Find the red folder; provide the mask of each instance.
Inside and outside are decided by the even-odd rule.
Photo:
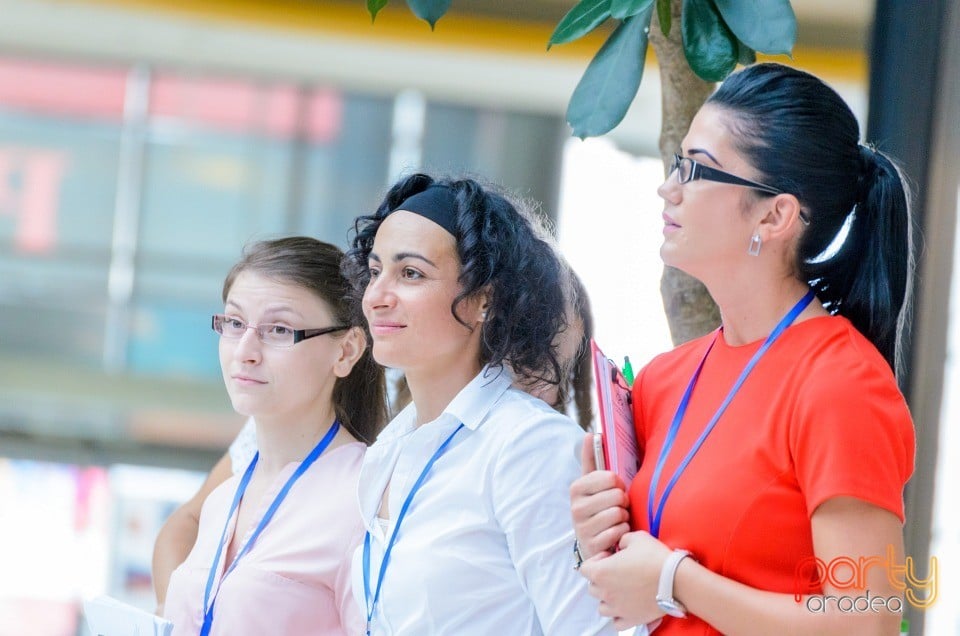
[[[600,430],[603,440],[603,451],[606,468],[619,475],[627,488],[639,469],[641,457],[637,441],[633,415],[631,390],[617,364],[606,357],[597,345],[591,338],[591,347],[600,418]]]

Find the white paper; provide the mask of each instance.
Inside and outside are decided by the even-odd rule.
[[[84,602],[84,613],[89,627],[94,636],[168,636],[172,633],[173,623],[163,618],[107,596],[101,596]]]

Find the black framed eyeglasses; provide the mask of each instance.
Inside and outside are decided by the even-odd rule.
[[[685,157],[676,152],[670,170],[670,174],[677,173],[678,183],[683,184],[699,179],[752,188],[773,195],[783,194],[783,190],[757,182],[742,178],[725,171],[704,165],[689,157]],[[806,212],[801,211],[799,218],[805,225],[809,225],[809,219]]]
[[[747,187],[759,190],[772,195],[782,194],[784,192],[773,187],[739,177],[727,172],[706,166],[689,157],[682,156],[676,152],[670,173],[677,172],[679,184],[684,184],[699,179]]]
[[[249,324],[238,318],[221,314],[213,314],[212,319],[212,329],[221,336],[232,339],[239,339],[246,333],[247,329],[254,329],[261,342],[270,346],[280,348],[290,347],[302,341],[327,334],[350,329],[350,325],[337,326],[315,329],[293,329],[284,325],[274,324],[263,324],[257,325]]]

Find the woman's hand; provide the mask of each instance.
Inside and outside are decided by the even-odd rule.
[[[570,490],[571,508],[575,532],[579,542],[580,552],[584,559],[588,559],[598,554],[611,552],[620,540],[629,530],[629,500],[622,481],[614,472],[596,470],[593,454],[593,434],[587,434],[582,449],[582,464],[583,476],[572,483]]]
[[[600,554],[584,562],[580,570],[590,583],[588,588],[591,595],[600,600],[600,615],[614,618],[614,625],[619,631],[633,626],[657,621],[665,614],[656,603],[657,591],[661,569],[670,553],[670,549],[645,531],[626,533],[619,542],[619,551],[611,555]]]

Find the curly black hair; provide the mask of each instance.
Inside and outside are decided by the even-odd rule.
[[[508,363],[519,380],[537,380],[558,384],[563,376],[554,341],[557,333],[566,328],[564,289],[566,271],[550,244],[540,237],[529,219],[520,210],[523,206],[504,193],[471,179],[437,179],[425,174],[413,174],[393,184],[374,214],[357,217],[354,223],[352,245],[344,257],[342,268],[345,277],[352,282],[355,293],[362,294],[369,281],[368,260],[379,225],[407,199],[433,185],[445,185],[454,193],[456,202],[456,247],[460,264],[460,292],[451,304],[451,313],[457,321],[472,329],[457,313],[459,304],[481,293],[488,294],[487,319],[482,323],[480,363],[496,367]]]

